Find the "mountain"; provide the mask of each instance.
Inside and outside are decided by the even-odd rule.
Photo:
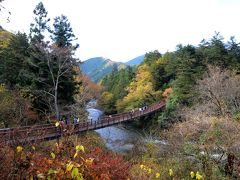
[[[146,55],[143,55],[139,56],[125,63],[126,64],[132,66],[134,66],[139,64],[144,60],[144,56]]]
[[[94,82],[98,82],[100,80],[105,76],[109,74],[114,70],[117,70],[128,67],[127,66],[127,65],[123,63],[111,61],[111,60],[101,57],[94,57],[96,58],[91,58],[87,60],[80,63],[80,68],[83,73],[84,74],[90,77]]]

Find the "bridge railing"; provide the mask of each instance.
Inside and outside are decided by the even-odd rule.
[[[55,127],[55,124],[48,124],[28,126],[24,126],[16,128],[12,128],[2,129],[0,132],[0,144],[2,140],[3,141],[10,141],[21,142],[34,141],[55,138],[61,136],[65,130],[69,130],[69,132],[73,133],[77,133],[83,131],[92,130],[123,122],[131,120],[135,118],[143,116],[153,112],[160,109],[165,106],[165,101],[160,101],[162,102],[155,103],[142,109],[143,110],[136,110],[128,112],[121,113],[115,114],[108,116],[104,116],[98,120],[97,121],[83,122],[82,122],[78,124],[71,124],[65,125],[65,128]]]

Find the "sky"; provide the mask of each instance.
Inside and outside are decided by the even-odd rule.
[[[169,51],[174,51],[176,47],[180,43],[184,45],[191,44],[197,46],[202,39],[208,39],[212,37],[215,31],[220,33],[227,41],[231,36],[235,36],[238,41],[240,40],[240,25],[239,21],[240,13],[240,0],[41,0],[48,12],[49,17],[52,19],[51,23],[53,22],[53,18],[62,14],[67,16],[72,26],[74,33],[78,38],[78,43],[81,45],[77,52],[77,56],[83,61],[89,58],[101,56],[116,61],[125,62],[150,51],[157,50],[161,53]],[[3,17],[8,14],[2,10],[0,17],[0,24],[6,29],[12,32],[19,31],[29,33],[30,23],[33,22],[33,10],[40,0],[4,0],[3,5],[7,10],[11,11],[10,23]]]

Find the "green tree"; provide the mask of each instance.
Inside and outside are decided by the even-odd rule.
[[[48,86],[50,82],[49,78],[50,74],[49,74],[46,56],[46,54],[48,43],[47,44],[44,39],[46,37],[44,36],[47,31],[49,31],[48,24],[50,20],[47,16],[48,14],[42,2],[40,2],[36,7],[33,12],[34,16],[34,22],[30,24],[30,43],[29,52],[30,56],[29,61],[30,68],[29,75],[32,76],[32,83],[30,87],[31,92],[34,96],[33,106],[37,111],[45,114],[46,113],[50,111],[51,111],[51,107],[49,105],[49,98],[47,94],[42,92],[48,92],[49,90],[49,86]]]
[[[51,38],[54,43],[57,44],[58,47],[68,47],[72,46],[76,48],[78,47],[78,44],[75,45],[75,46],[71,43],[76,40],[77,40],[74,34],[70,23],[65,15],[63,15],[56,17],[54,20],[54,25],[53,23],[54,30],[52,32]]]
[[[52,33],[51,38],[53,42],[52,56],[48,61],[48,68],[51,75],[50,78],[52,82],[54,89],[54,100],[55,108],[56,112],[57,112],[58,100],[69,104],[73,103],[73,97],[76,92],[78,84],[74,80],[74,76],[76,73],[74,70],[74,66],[77,66],[77,59],[73,57],[75,51],[79,44],[73,45],[72,41],[76,40],[76,39],[69,22],[66,16],[62,15],[54,19],[54,25],[53,23],[54,29],[50,32]],[[59,117],[59,112],[56,116]]]
[[[34,14],[34,23],[31,23],[30,26],[30,37],[32,42],[33,40],[33,43],[43,43],[44,41],[44,34],[46,30],[49,30],[48,22],[51,20],[47,17],[48,13],[45,8],[42,2],[40,2],[36,7],[33,12]]]
[[[228,53],[228,57],[231,69],[234,69],[238,71],[240,70],[240,47],[238,41],[237,43],[235,37],[231,36],[229,41],[228,41],[226,45],[227,47]]]
[[[17,85],[22,86],[20,87],[26,86],[31,84],[31,77],[28,76],[29,67],[28,64],[29,53],[28,51],[29,45],[26,33],[22,33],[18,32],[17,34],[12,36],[9,42],[9,45],[3,50],[1,54],[2,58],[2,62],[1,60],[0,65],[1,70],[0,75],[1,82],[7,85],[7,88],[14,89]]]
[[[76,74],[74,70],[74,66],[76,66],[76,60],[73,56],[76,49],[78,45],[73,45],[72,42],[74,40],[75,36],[72,31],[70,24],[66,16],[56,17],[53,26],[53,30],[49,30],[48,22],[51,20],[47,18],[47,12],[42,3],[39,3],[36,7],[34,11],[35,19],[34,17],[35,23],[31,24],[30,37],[31,37],[30,56],[31,72],[34,76],[32,86],[31,84],[32,91],[35,96],[34,102],[35,106],[39,111],[44,112],[54,112],[58,120],[60,117],[60,112],[66,105],[70,105],[74,101],[73,97],[75,93],[77,88],[77,84],[74,80],[74,75]],[[44,36],[47,31],[48,31],[53,42],[46,42]]]
[[[201,57],[205,62],[205,64],[209,64],[222,67],[223,68],[228,68],[229,64],[230,64],[226,47],[223,41],[224,38],[217,32],[215,32],[215,35],[208,41],[203,40],[200,45],[200,47],[198,50]]]
[[[38,93],[44,95],[42,96],[46,96],[49,108],[54,110],[57,119],[59,119],[60,118],[59,101],[61,101],[61,105],[62,107],[67,104],[71,104],[73,100],[73,96],[75,92],[75,89],[70,89],[71,87],[75,88],[74,74],[69,72],[73,71],[73,68],[75,59],[72,57],[71,52],[72,50],[69,48],[63,48],[59,47],[54,44],[50,46],[49,46],[47,50],[43,47],[42,50],[44,55],[42,58],[46,61],[47,65],[47,69],[42,70],[45,71],[48,76],[48,78],[42,86],[45,86],[41,88],[43,89],[38,90]]]
[[[111,74],[103,78],[102,82],[101,80],[101,85],[103,85],[105,89],[105,91],[110,92],[113,96],[112,100],[114,105],[113,107],[117,106],[116,105],[116,102],[121,99],[128,94],[127,89],[128,86],[131,82],[134,77],[134,69],[131,67],[126,67],[128,68],[113,71]],[[111,107],[111,111],[113,111],[112,109]],[[116,108],[115,111],[116,113]],[[106,111],[106,108],[105,109]]]

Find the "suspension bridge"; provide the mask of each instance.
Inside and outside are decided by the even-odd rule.
[[[108,116],[104,116],[95,121],[81,122],[77,124],[70,124],[66,125],[62,128],[58,126],[57,128],[55,124],[47,124],[27,126],[21,126],[21,127],[1,129],[0,134],[0,143],[4,142],[7,143],[23,144],[24,143],[35,142],[59,138],[65,135],[75,134],[86,131],[94,130],[121,123],[134,120],[135,118],[142,117],[160,110],[165,106],[165,102],[163,101],[158,102],[140,109],[123,113],[113,114]]]

